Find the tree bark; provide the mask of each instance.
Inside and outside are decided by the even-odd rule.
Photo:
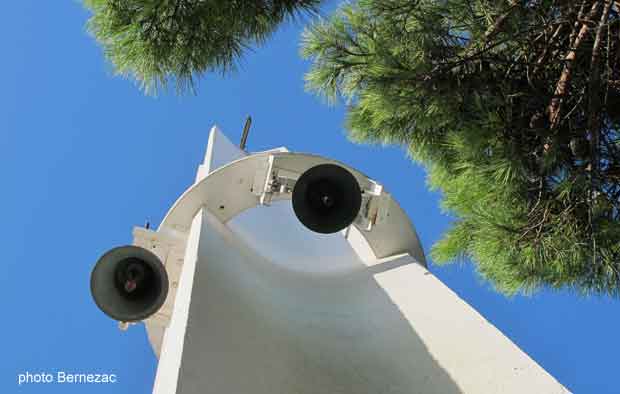
[[[564,67],[555,88],[554,94],[548,107],[548,111],[550,126],[551,129],[556,128],[559,122],[560,117],[559,116],[561,109],[562,99],[567,93],[572,71],[576,57],[576,53],[585,36],[589,29],[588,25],[582,22],[582,26],[574,40],[574,42],[570,43],[570,49],[568,53],[564,58],[565,62]],[[597,15],[600,3],[600,1],[595,1],[588,15],[588,19],[592,19]]]

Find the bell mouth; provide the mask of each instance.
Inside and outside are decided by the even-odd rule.
[[[146,261],[136,258],[129,258],[119,262],[115,271],[115,285],[120,294],[128,300],[145,299],[152,299],[156,298],[156,294],[161,290],[161,284],[157,279],[154,270]]]
[[[324,216],[329,215],[339,208],[344,199],[344,191],[336,184],[327,179],[320,179],[308,185],[306,196],[306,202],[316,213]]]
[[[292,197],[293,208],[297,217],[303,225],[315,232],[327,234],[337,232],[349,226],[358,215],[361,205],[361,190],[355,177],[346,169],[340,166],[332,164],[322,164],[311,168],[302,174],[295,184]]]

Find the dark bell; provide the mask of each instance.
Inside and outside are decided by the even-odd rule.
[[[168,277],[164,266],[158,257],[148,250],[141,247],[131,245],[113,248],[104,254],[97,262],[91,274],[91,294],[98,307],[106,314],[116,320],[124,322],[131,322],[143,320],[157,312],[166,300],[168,289]]]
[[[326,234],[337,232],[347,227],[354,221],[360,210],[361,204],[361,189],[355,177],[347,170],[340,166],[332,164],[322,164],[311,168],[302,174],[295,184],[292,195],[292,203],[295,214],[302,224],[313,231]]]

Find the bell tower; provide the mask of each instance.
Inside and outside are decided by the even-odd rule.
[[[569,393],[566,389],[518,347],[427,270],[425,257],[412,221],[382,184],[343,163],[315,155],[289,152],[285,147],[250,154],[231,143],[217,127],[212,128],[204,161],[199,167],[195,182],[175,201],[157,230],[134,228],[134,245],[113,250],[100,258],[92,274],[91,287],[98,306],[123,327],[143,321],[159,363],[153,390],[154,394],[294,394],[339,393],[371,394],[532,393]],[[144,287],[150,290],[134,298],[130,294]]]

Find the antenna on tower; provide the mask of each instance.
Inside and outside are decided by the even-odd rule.
[[[251,116],[248,116],[245,123],[241,139],[240,144],[239,146],[241,150],[245,150],[245,148],[249,131],[252,121]]]

